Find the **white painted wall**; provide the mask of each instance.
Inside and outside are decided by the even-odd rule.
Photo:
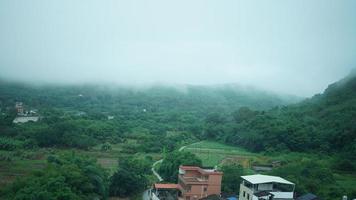
[[[155,195],[156,194],[152,192],[152,197],[151,195],[152,199],[153,200],[161,200]]]
[[[293,199],[294,194],[292,193],[294,192],[269,192],[274,195],[274,198],[279,199],[277,198],[286,199]]]
[[[242,184],[240,184],[240,189],[239,200],[255,200],[253,198],[253,191],[247,187]],[[245,190],[245,197],[243,197],[243,193]],[[246,194],[250,194],[249,195],[250,198],[248,199],[247,197],[248,195]]]

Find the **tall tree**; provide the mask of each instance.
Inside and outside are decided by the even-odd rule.
[[[202,161],[193,154],[189,152],[179,151],[174,151],[165,154],[164,159],[158,171],[165,181],[174,182],[176,182],[178,177],[179,166],[181,165],[198,166],[202,166]]]

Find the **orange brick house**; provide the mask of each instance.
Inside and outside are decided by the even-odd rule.
[[[182,194],[179,196],[185,200],[197,200],[208,196],[213,194],[220,195],[221,191],[221,184],[223,173],[213,169],[203,169],[199,167],[193,166],[179,166],[178,184],[178,188]]]

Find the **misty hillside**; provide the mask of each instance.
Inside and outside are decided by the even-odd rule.
[[[254,0],[220,1],[159,0],[151,1],[110,0],[106,1],[68,0],[44,1],[39,0],[11,1],[0,1],[0,200],[228,200],[232,199],[247,200],[257,199],[280,200],[316,200],[356,199],[356,69],[346,76],[356,65],[356,0],[332,1],[258,1]]]
[[[235,119],[238,124],[235,133],[227,137],[227,141],[233,141],[233,143],[242,145],[254,151],[273,150],[308,151],[315,151],[327,153],[342,153],[346,156],[356,156],[356,150],[356,78],[355,74],[350,74],[349,76],[339,81],[328,86],[324,93],[317,95],[300,103],[280,108],[276,108],[266,112],[256,112],[247,110],[240,110]]]
[[[22,139],[24,134],[26,138],[35,140],[40,147],[50,147],[54,146],[88,148],[106,141],[120,141],[124,137],[145,137],[141,139],[137,146],[129,146],[134,150],[159,152],[164,148],[173,149],[181,143],[173,141],[189,141],[201,136],[206,118],[215,113],[219,113],[230,118],[230,113],[237,110],[241,107],[247,106],[257,110],[268,109],[294,102],[299,99],[288,96],[284,97],[254,89],[241,88],[235,85],[207,86],[195,86],[173,87],[156,86],[143,88],[135,88],[107,86],[28,86],[23,84],[3,82],[0,86],[0,106],[3,113],[0,117],[0,130],[8,136],[16,136]],[[23,102],[25,110],[37,110],[42,120],[38,123],[30,123],[19,126],[15,126],[12,122],[16,115],[15,102]],[[56,135],[55,140],[48,140],[48,133]],[[176,140],[171,137],[172,131],[176,136]]]
[[[13,83],[1,82],[0,89],[0,102],[3,107],[12,107],[17,100],[23,102],[29,106],[50,109],[55,107],[60,108],[75,109],[79,111],[89,112],[98,114],[103,113],[114,115],[118,115],[130,112],[140,112],[144,109],[149,112],[157,113],[172,110],[178,110],[182,112],[190,112],[204,114],[208,112],[217,112],[235,110],[241,107],[245,106],[260,110],[293,103],[301,99],[293,96],[279,95],[251,88],[241,87],[237,85],[203,86],[155,86],[143,88],[136,88],[113,86],[96,86],[92,85],[80,86],[27,86],[23,84]]]
[[[1,82],[0,87],[1,114],[0,119],[0,165],[5,166],[0,173],[0,186],[6,186],[0,192],[0,197],[4,196],[10,199],[21,195],[21,188],[26,188],[36,195],[48,181],[46,173],[51,177],[51,169],[65,176],[69,171],[59,169],[63,163],[73,162],[73,155],[77,154],[77,159],[84,159],[85,155],[98,160],[90,163],[99,173],[104,171],[101,167],[109,171],[110,175],[101,174],[102,186],[118,178],[125,186],[119,186],[126,189],[125,194],[109,192],[113,196],[121,195],[125,197],[133,195],[149,184],[146,176],[150,176],[152,164],[161,158],[170,157],[173,163],[161,164],[165,176],[176,177],[178,165],[184,164],[185,160],[205,164],[209,167],[215,166],[224,167],[227,160],[236,159],[239,163],[240,176],[252,170],[253,165],[269,165],[276,160],[282,164],[268,173],[285,177],[295,183],[297,195],[312,192],[328,200],[332,200],[346,193],[356,194],[350,183],[354,182],[356,146],[356,128],[355,124],[356,108],[356,76],[351,75],[329,86],[323,93],[297,103],[298,98],[287,96],[280,96],[259,90],[232,85],[204,86],[156,86],[141,88],[98,86],[32,86],[16,83]],[[40,117],[40,121],[17,124],[12,122],[20,115],[13,107],[17,101],[23,102],[25,110],[35,110]],[[186,145],[204,142],[226,148],[228,152],[209,150],[204,154],[205,147],[191,153],[188,147],[185,153],[176,151]],[[34,176],[28,165],[35,167],[34,162],[41,162],[43,175]],[[22,172],[28,173],[28,179],[20,179],[25,184],[18,188],[15,179]],[[232,188],[223,183],[225,191],[239,191],[235,187],[239,179],[239,175],[232,182]],[[126,184],[127,176],[134,177],[136,185]],[[82,171],[80,177],[91,177],[86,171]],[[78,163],[76,167],[78,171],[86,167]],[[237,154],[232,154],[231,148],[239,149]],[[137,163],[142,167],[132,168],[133,163]],[[231,176],[228,171],[224,171],[225,178]],[[74,188],[71,182],[62,184]],[[120,187],[111,184],[108,189]],[[72,152],[69,157],[65,156],[68,151]],[[86,192],[89,197],[94,194]],[[240,163],[241,157],[246,160]],[[104,191],[98,195],[106,195]]]

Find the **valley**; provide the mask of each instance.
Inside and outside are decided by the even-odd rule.
[[[222,188],[223,192],[238,193],[239,176],[258,173],[281,176],[296,183],[296,194],[300,195],[311,192],[326,199],[331,199],[347,194],[353,195],[355,191],[352,185],[356,182],[355,173],[354,123],[355,107],[355,77],[351,75],[339,82],[333,84],[323,93],[297,103],[290,101],[284,101],[282,97],[261,92],[241,90],[228,87],[209,88],[205,87],[189,87],[183,92],[174,88],[160,87],[138,90],[126,88],[111,89],[103,87],[83,86],[50,87],[26,86],[16,83],[3,83],[0,87],[1,116],[0,131],[0,177],[1,193],[5,199],[20,195],[28,190],[41,190],[47,179],[74,176],[67,173],[78,171],[77,175],[84,183],[86,178],[96,176],[102,178],[91,180],[93,186],[100,186],[100,190],[91,190],[90,195],[107,195],[113,198],[127,198],[140,199],[143,191],[159,181],[152,172],[152,164],[157,163],[153,168],[163,178],[163,182],[176,182],[178,165],[196,165],[207,168],[216,168],[225,172],[225,177],[237,177],[229,180],[223,179]],[[16,116],[36,116],[40,119],[34,122],[12,123]],[[88,191],[77,184],[67,195],[73,195],[75,190]],[[60,182],[65,187],[70,187],[71,182]],[[86,165],[91,166],[91,170],[86,170]],[[88,177],[87,173],[94,173]]]

